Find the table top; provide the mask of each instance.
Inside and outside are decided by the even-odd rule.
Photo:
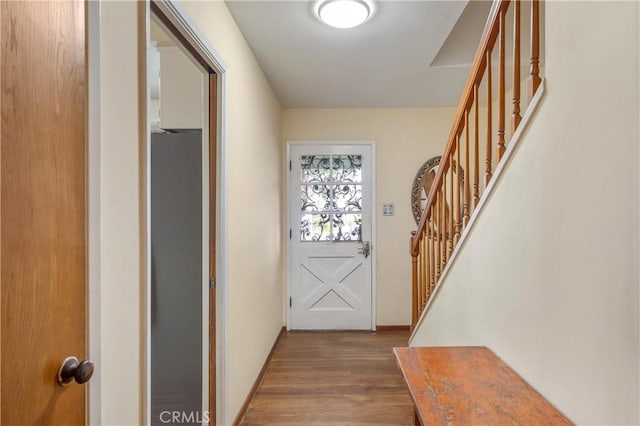
[[[571,425],[572,423],[490,350],[485,347],[416,347],[414,348],[394,348],[394,355],[414,401],[417,416],[424,425],[495,425],[510,424],[533,425]]]

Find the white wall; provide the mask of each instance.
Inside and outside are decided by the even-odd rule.
[[[283,122],[284,140],[375,140],[376,158],[376,233],[377,289],[376,324],[381,325],[408,325],[411,319],[411,276],[409,250],[410,233],[417,228],[410,208],[411,188],[415,175],[424,162],[432,157],[441,155],[449,134],[455,113],[455,108],[414,108],[410,109],[289,109],[284,111]],[[395,203],[395,216],[382,216],[382,203]]]
[[[412,345],[487,345],[577,424],[640,424],[639,405],[639,202],[638,11],[637,2],[550,2],[546,2],[546,93],[539,110],[445,280]]]
[[[281,179],[282,161],[281,107],[224,2],[195,2],[183,2],[186,9],[228,67],[226,75],[226,125],[228,158],[227,205],[229,241],[227,335],[226,349],[226,382],[225,425],[232,422],[251,388],[282,326],[283,292],[283,259],[282,255],[283,235],[280,223],[284,186]]]
[[[100,251],[100,323],[101,355],[100,364],[96,366],[101,377],[101,425],[137,425],[142,423],[143,330],[141,320],[142,261],[141,254],[141,206],[140,175],[141,171],[140,138],[138,45],[139,6],[136,2],[100,1],[101,26],[100,37]]]

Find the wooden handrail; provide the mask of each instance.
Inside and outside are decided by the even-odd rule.
[[[498,34],[498,26],[496,25],[499,15],[500,10],[508,8],[510,0],[495,0],[490,11],[488,19],[472,66],[470,75],[463,92],[462,99],[458,107],[453,126],[445,149],[442,158],[448,158],[454,146],[455,139],[463,127],[462,125],[466,111],[471,107],[474,99],[473,95],[475,86],[480,83],[485,71],[486,65],[486,57],[485,53],[489,47],[493,47]],[[436,191],[441,185],[444,173],[444,168],[440,167],[432,184],[428,197],[425,212],[429,212],[434,200]],[[413,237],[412,250],[412,254],[416,252],[421,233],[424,231],[427,214],[423,214],[419,223],[417,234]]]
[[[473,62],[435,178],[428,193],[427,202],[416,231],[412,232],[410,243],[410,253],[412,257],[413,287],[412,322],[414,326],[429,299],[462,234],[479,203],[482,184],[485,189],[493,177],[493,172],[503,158],[508,140],[506,133],[506,39],[507,26],[506,19],[509,8],[513,3],[513,41],[511,133],[509,137],[513,136],[521,121],[520,113],[521,4],[520,0],[494,0]],[[540,25],[539,0],[531,0],[531,31],[529,35],[530,57],[528,94],[530,101],[542,82],[539,73],[539,49]],[[483,125],[486,135],[480,145],[480,88],[485,80],[486,100],[486,120]],[[493,101],[493,65],[497,65],[497,101]],[[484,151],[482,181],[480,174],[480,152],[481,146]],[[492,55],[497,44],[497,60]],[[493,117],[497,118],[495,136]],[[497,106],[496,116],[493,115],[493,107]]]

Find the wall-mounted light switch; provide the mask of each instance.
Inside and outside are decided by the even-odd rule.
[[[394,214],[394,204],[392,203],[383,203],[383,215],[386,216],[393,216]]]

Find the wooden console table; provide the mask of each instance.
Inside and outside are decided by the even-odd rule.
[[[418,347],[416,348],[394,348],[394,354],[415,405],[416,425],[571,425],[572,423],[491,351],[485,347]]]

